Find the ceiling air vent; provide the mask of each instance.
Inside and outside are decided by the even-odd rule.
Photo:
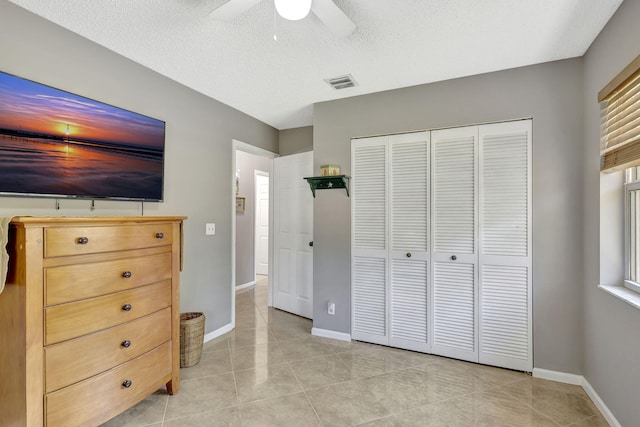
[[[325,80],[330,86],[337,90],[348,88],[356,86],[356,82],[350,74],[341,76],[327,79]]]

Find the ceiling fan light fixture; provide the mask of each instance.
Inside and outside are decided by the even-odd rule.
[[[281,17],[285,19],[294,21],[303,19],[309,14],[311,7],[312,0],[274,0],[276,10]]]

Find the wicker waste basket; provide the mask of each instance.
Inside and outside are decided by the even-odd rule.
[[[187,367],[197,364],[200,360],[202,352],[205,323],[205,315],[200,312],[189,312],[187,313],[181,313],[180,318],[180,368]]]

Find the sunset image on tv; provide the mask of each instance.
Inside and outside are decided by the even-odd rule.
[[[162,200],[164,139],[165,122],[0,72],[0,193],[4,194],[94,198],[107,198],[145,200]]]

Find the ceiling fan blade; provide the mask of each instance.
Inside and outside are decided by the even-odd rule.
[[[231,20],[257,4],[263,0],[230,0],[213,10],[210,14],[211,17],[217,20],[227,21]]]
[[[335,34],[341,36],[347,36],[355,32],[356,26],[346,14],[331,0],[313,0],[311,9],[316,16]]]

